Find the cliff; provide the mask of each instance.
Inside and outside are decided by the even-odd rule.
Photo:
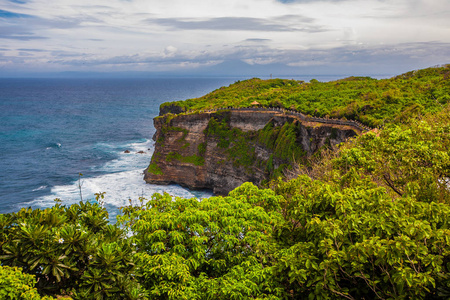
[[[258,185],[277,176],[297,162],[312,154],[325,145],[332,147],[357,134],[362,130],[354,123],[334,124],[336,120],[323,120],[307,118],[303,115],[280,110],[256,109],[233,109],[231,110],[218,110],[188,114],[175,115],[170,113],[153,119],[157,134],[153,137],[156,142],[155,151],[144,178],[147,183],[162,184],[176,183],[192,189],[213,189],[215,194],[226,194],[243,183],[250,182]]]

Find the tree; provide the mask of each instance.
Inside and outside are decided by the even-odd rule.
[[[8,266],[21,267],[24,272],[32,275],[37,278],[36,286],[39,293],[51,295],[70,294],[76,299],[145,299],[145,293],[137,283],[134,275],[133,250],[120,227],[108,223],[108,212],[97,203],[82,202],[67,207],[59,204],[47,209],[22,209],[16,213],[0,215],[1,237],[0,243],[1,247],[0,256],[3,265]]]
[[[282,295],[282,290],[269,279],[265,267],[271,264],[269,254],[272,246],[270,238],[274,225],[281,219],[281,215],[274,209],[278,204],[277,198],[271,190],[261,190],[247,182],[226,197],[213,197],[200,201],[194,198],[190,199],[174,198],[167,194],[162,195],[156,194],[143,207],[131,206],[124,208],[124,215],[120,223],[130,230],[132,242],[136,245],[139,271],[143,276],[143,283],[152,297],[163,299],[240,299],[251,297],[262,299],[267,298],[275,298]]]

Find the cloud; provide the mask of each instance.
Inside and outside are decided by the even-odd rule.
[[[32,17],[31,15],[18,13],[13,12],[9,11],[3,10],[0,9],[0,18],[27,18]]]
[[[262,43],[270,42],[271,40],[271,39],[255,38],[249,38],[245,40],[244,41],[244,42],[253,43],[261,44]]]
[[[205,20],[197,19],[163,18],[155,19],[148,19],[147,22],[170,28],[172,30],[200,30],[223,31],[251,31],[274,32],[292,32],[296,31],[311,32],[321,32],[326,30],[320,26],[315,25],[311,25],[313,19],[307,18],[303,18],[299,16],[296,17],[297,24],[286,24],[289,22],[283,22],[287,19],[292,20],[293,16],[291,15],[286,16],[280,16],[272,19],[268,19],[247,17],[224,17],[204,19]]]
[[[25,4],[28,2],[24,0],[9,0],[9,2],[20,4]]]
[[[398,67],[402,66],[431,65],[450,61],[449,45],[450,41],[448,11],[448,0],[400,0],[396,1],[378,0],[248,0],[242,1],[178,0],[153,1],[137,0],[67,0],[57,5],[45,0],[4,0],[1,6],[0,15],[0,46],[8,57],[8,66],[13,68],[80,70],[174,70],[178,67],[183,70],[196,69],[228,62],[247,62],[241,66],[276,68],[282,66],[296,70],[307,68],[350,68],[363,70]]]
[[[413,69],[419,60],[422,67],[425,67],[441,63],[446,59],[450,43],[431,42],[433,43],[411,43],[371,46],[348,45],[329,49],[282,50],[264,46],[259,47],[239,45],[215,51],[192,52],[175,49],[168,56],[166,51],[158,55],[143,55],[139,54],[116,56],[108,58],[101,58],[93,56],[87,56],[82,59],[75,55],[66,57],[61,56],[57,59],[53,60],[52,63],[76,67],[81,66],[88,66],[97,69],[108,66],[126,66],[130,69],[146,66],[150,69],[165,71],[173,69],[194,69],[204,68],[224,62],[243,61],[252,66],[260,70],[263,65],[272,73],[277,71],[273,66],[300,74],[305,68],[313,72],[319,67],[325,70],[341,73],[351,74],[353,72],[363,73],[386,72],[394,74],[399,72],[396,68],[405,71]],[[238,70],[229,70],[229,72],[238,72]]]
[[[26,27],[19,26],[19,27],[6,26],[0,25],[0,39],[4,39],[17,40],[26,41],[35,40],[46,39],[46,37],[41,36],[37,36],[33,33],[29,31]]]
[[[24,33],[23,33],[15,35],[16,34],[0,34],[0,39],[21,40],[19,41],[28,41],[42,39],[48,39],[45,37],[36,36]]]
[[[179,50],[175,47],[173,46],[169,46],[164,49],[164,56],[167,57],[173,57],[176,53]]]
[[[285,15],[277,16],[272,18],[274,21],[292,23],[300,23],[298,22],[305,23],[311,23],[315,22],[315,18],[313,18],[297,14],[287,14],[289,15]]]
[[[48,37],[37,34],[33,31],[38,31],[46,28],[57,29],[73,28],[78,26],[80,21],[75,19],[67,18],[63,18],[51,20],[28,14],[18,13],[6,10],[0,10],[0,20],[3,20],[0,24],[0,39],[5,39],[25,41],[48,39]]]
[[[24,48],[20,48],[16,50],[22,51],[33,52],[46,52],[46,50],[40,49]]]
[[[276,1],[284,4],[295,3],[304,3],[321,2],[336,2],[351,1],[349,0],[276,0]]]
[[[304,3],[321,2],[338,2],[351,1],[349,0],[276,0],[276,1],[284,4],[297,3]]]

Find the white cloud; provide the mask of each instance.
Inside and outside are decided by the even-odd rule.
[[[4,71],[11,69],[67,69],[100,70],[114,66],[119,70],[157,70],[209,66],[225,60],[241,60],[254,65],[280,64],[301,67],[315,65],[331,66],[344,60],[347,68],[362,66],[359,59],[377,60],[382,65],[395,63],[392,58],[400,55],[402,63],[410,62],[412,68],[417,68],[405,57],[414,57],[418,66],[431,62],[446,63],[450,61],[450,54],[441,46],[436,49],[425,45],[446,45],[450,44],[450,24],[448,0],[394,0],[390,1],[374,0],[324,0],[320,1],[302,0],[281,1],[273,0],[230,0],[226,1],[196,0],[167,0],[163,1],[145,0],[60,0],[57,4],[44,0],[10,1],[0,4],[0,52]]]
[[[164,53],[165,57],[173,57],[176,53],[178,49],[176,47],[172,46],[168,46],[164,49]]]

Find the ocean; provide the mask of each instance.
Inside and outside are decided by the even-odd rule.
[[[181,100],[201,96],[222,86],[226,86],[237,80],[232,78],[178,78],[174,79],[0,79],[0,213],[17,212],[21,207],[44,208],[55,205],[54,198],[60,198],[63,204],[68,205],[84,200],[95,200],[95,193],[105,192],[105,204],[111,219],[115,219],[120,207],[129,204],[129,199],[136,203],[140,197],[150,198],[152,194],[166,192],[174,196],[199,198],[211,196],[210,191],[190,191],[177,185],[162,186],[146,184],[143,179],[143,171],[149,164],[154,147],[154,143],[151,139],[154,133],[153,118],[159,114],[159,106],[162,102]]]
[[[143,170],[149,165],[155,144],[151,139],[154,133],[153,118],[159,114],[159,105],[164,102],[182,100],[202,96],[222,86],[226,86],[242,78],[210,78],[94,79],[55,79],[0,79],[0,213],[14,212],[24,207],[43,208],[54,206],[56,197],[66,206],[84,200],[94,201],[96,193],[105,192],[105,204],[112,221],[119,212],[119,207],[129,204],[129,199],[135,203],[141,197],[149,199],[153,194],[167,192],[173,196],[202,198],[212,196],[211,191],[191,191],[177,185],[162,186],[146,184],[143,179]],[[321,81],[335,80],[346,76],[314,76]],[[314,77],[294,78],[307,81]]]

